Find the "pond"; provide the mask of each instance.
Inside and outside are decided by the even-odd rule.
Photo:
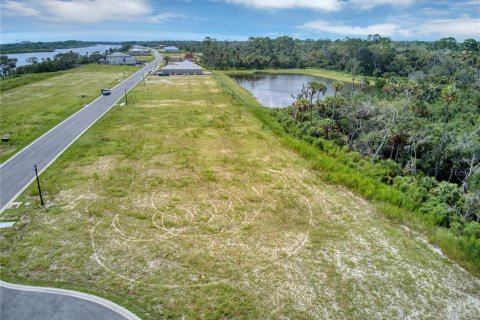
[[[306,85],[309,81],[319,81],[324,83],[328,87],[325,96],[331,96],[335,93],[331,86],[335,80],[316,76],[293,74],[252,74],[250,75],[237,75],[233,76],[235,81],[254,95],[260,103],[266,107],[286,107],[290,105],[295,101],[292,95],[298,94],[302,90],[302,85]],[[352,84],[345,83],[344,87],[344,91],[352,90],[359,91],[365,90],[369,93],[370,89],[361,89],[358,85],[353,88]]]
[[[8,54],[7,56],[10,58],[16,58],[17,60],[16,66],[18,67],[29,64],[26,60],[32,57],[37,57],[39,62],[40,62],[44,59],[50,58],[51,60],[56,55],[60,53],[66,53],[71,51],[76,52],[82,55],[90,54],[96,52],[104,53],[108,49],[112,48],[116,49],[121,47],[120,45],[106,44],[98,44],[93,46],[77,48],[57,49],[52,52],[36,52],[28,53]]]

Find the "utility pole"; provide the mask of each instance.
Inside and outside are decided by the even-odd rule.
[[[127,89],[125,89],[125,104],[128,105],[127,94]]]
[[[143,75],[143,83],[145,87],[145,72]]]
[[[37,184],[39,192],[41,204],[42,207],[44,207],[44,205],[41,189],[38,175],[37,166],[35,163],[34,168],[36,176]]]

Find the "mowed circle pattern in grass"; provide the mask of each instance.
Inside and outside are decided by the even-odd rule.
[[[398,318],[433,318],[470,319],[480,313],[480,281],[434,251],[418,234],[394,225],[382,217],[373,205],[341,188],[325,185],[308,166],[308,162],[284,146],[235,98],[224,93],[214,76],[184,76],[156,77],[152,76],[129,93],[129,106],[113,108],[69,149],[41,177],[49,204],[47,213],[33,206],[6,211],[6,217],[20,217],[24,227],[3,232],[1,269],[4,276],[40,281],[52,285],[66,284],[113,298],[146,319],[179,318],[305,319],[310,318],[347,319]],[[36,190],[33,185],[21,199],[30,201]]]

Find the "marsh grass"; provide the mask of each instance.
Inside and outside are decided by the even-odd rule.
[[[0,81],[2,85],[0,95],[1,102],[0,121],[0,135],[10,135],[10,142],[0,144],[0,161],[3,162],[47,131],[78,110],[98,97],[102,88],[113,86],[133,73],[138,68],[127,66],[116,66],[96,65],[92,64],[61,72],[28,75]]]
[[[48,213],[34,204],[35,189],[32,185],[19,199],[33,203],[29,206],[6,211],[2,219],[19,220],[14,230],[2,230],[0,270],[2,279],[88,291],[116,301],[146,319],[296,319],[327,318],[357,319],[421,317],[432,318],[447,314],[452,318],[472,318],[480,311],[479,280],[437,253],[418,235],[384,219],[375,206],[345,189],[326,184],[319,178],[318,170],[308,169],[309,162],[272,133],[273,129],[252,115],[256,110],[240,96],[231,93],[225,75],[208,76],[148,77],[145,85],[137,86],[131,93],[129,106],[113,108],[41,175],[48,203]]]

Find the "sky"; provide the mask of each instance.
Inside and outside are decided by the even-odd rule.
[[[1,17],[0,43],[12,43],[23,41],[49,41],[72,40],[100,41],[155,40],[202,40],[207,36],[221,40],[245,40],[252,36],[278,37],[285,35],[301,39],[325,39],[364,38],[371,34],[377,34],[397,40],[437,40],[443,37],[453,37],[460,41],[470,37],[480,41],[480,0],[434,1],[422,0],[202,0],[20,0],[0,0]]]

